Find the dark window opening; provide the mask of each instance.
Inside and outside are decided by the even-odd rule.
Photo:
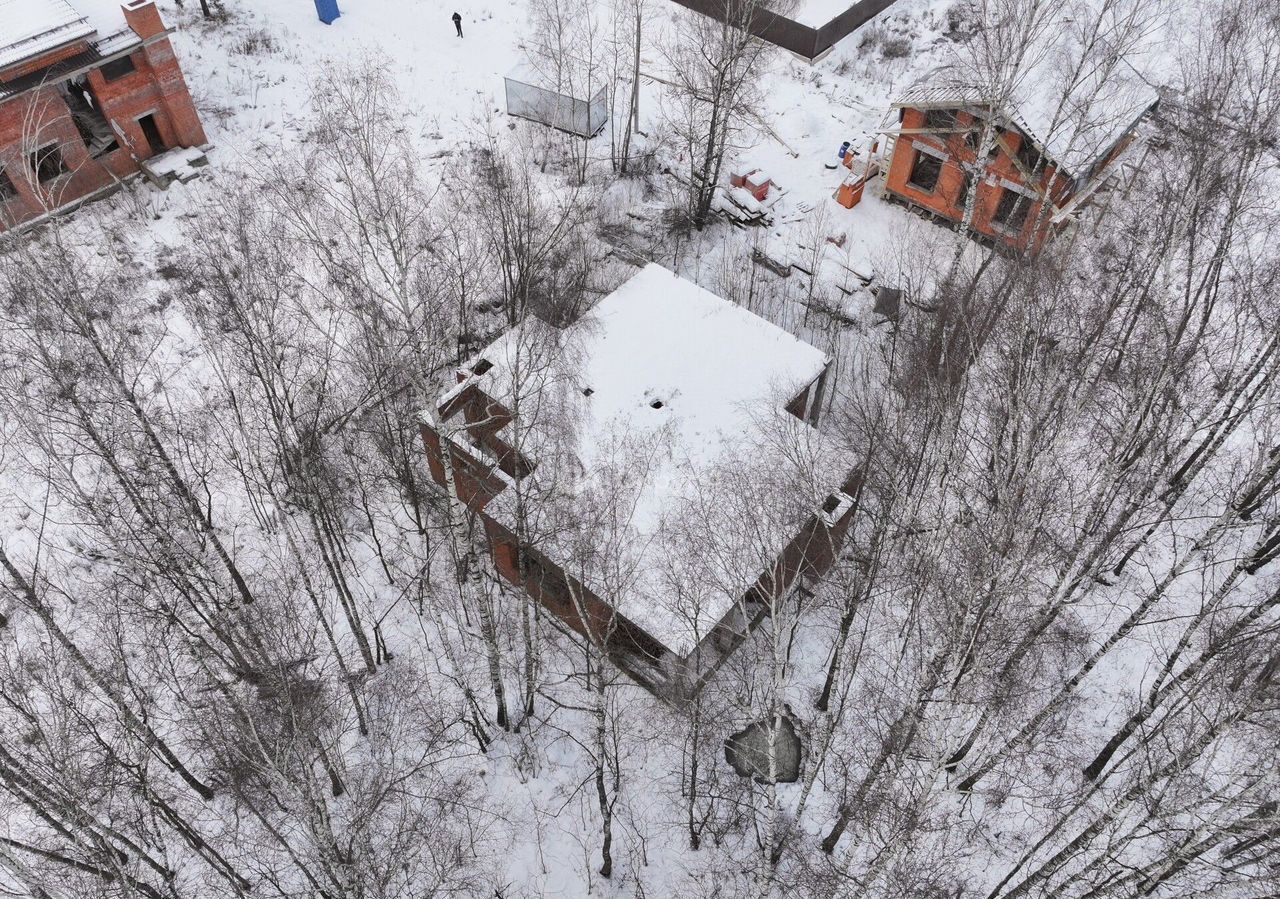
[[[935,156],[923,152],[917,151],[909,179],[909,185],[929,194],[935,190],[942,169],[943,161]]]
[[[481,358],[473,367],[472,372],[476,375],[483,375],[493,368],[493,363],[486,359]]]
[[[154,114],[148,114],[138,119],[137,122],[149,146],[151,155],[156,155],[166,150],[167,146],[159,130]]]
[[[925,111],[925,129],[956,130],[957,125],[956,111],[949,109],[931,109]]]
[[[514,461],[510,475],[518,479],[522,479],[531,474],[535,466],[525,458],[522,454],[516,453]]]
[[[841,501],[840,497],[833,494],[827,497],[822,506],[822,510],[824,513],[829,515],[835,512],[838,508]]]
[[[17,196],[17,191],[15,186],[4,169],[0,169],[0,202],[4,202]]]
[[[29,157],[29,163],[32,171],[41,184],[52,180],[65,173],[67,169],[58,145],[50,144],[31,153]]]
[[[540,580],[544,575],[544,571],[539,561],[535,558],[527,551],[521,553],[516,547],[508,545],[509,549],[519,560],[518,570],[522,576],[532,579],[536,578]]]
[[[957,193],[955,205],[962,210],[963,210],[968,200],[970,189],[971,191],[972,173],[966,172]]]
[[[1022,140],[1016,155],[1018,161],[1026,171],[1034,173],[1041,164],[1042,160],[1041,155],[1029,138],[1024,137]]]
[[[1009,230],[1020,231],[1024,224],[1031,205],[1031,200],[1018,192],[1006,188],[1001,195],[993,218],[993,222]]]
[[[101,65],[100,70],[105,81],[110,82],[115,81],[135,71],[136,69],[132,56],[126,56],[113,60]]]
[[[531,551],[527,550],[519,555],[520,562],[519,571],[526,584],[532,583],[540,589],[542,601],[551,603],[562,608],[568,607],[569,603],[557,588],[557,582],[554,576],[543,564],[540,560],[534,557]],[[513,553],[516,548],[512,547]]]
[[[1004,146],[1003,139],[1007,131],[1003,128],[997,126],[993,129],[992,136],[992,143],[988,155],[989,160],[995,158]]]
[[[588,397],[592,396],[594,392],[594,389],[590,387],[585,387],[582,391],[583,396]]]
[[[977,149],[983,126],[983,120],[980,116],[973,115],[967,128],[964,138],[966,146],[971,149]]]

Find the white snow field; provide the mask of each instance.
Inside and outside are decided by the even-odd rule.
[[[347,0],[339,3],[343,16],[328,27],[317,20],[311,4],[302,0],[261,0],[249,10],[238,10],[235,25],[223,32],[197,24],[173,38],[214,150],[213,169],[223,171],[254,166],[254,156],[264,148],[294,142],[305,127],[305,100],[316,73],[341,62],[369,58],[386,64],[410,111],[403,122],[407,135],[420,147],[426,169],[443,173],[454,153],[479,136],[482,121],[490,115],[499,129],[516,125],[504,112],[504,75],[527,62],[527,17],[522,2],[461,4],[465,37],[457,38],[449,18],[454,8],[418,0]],[[904,0],[840,43],[827,58],[811,66],[780,51],[769,53],[758,124],[734,152],[732,162],[767,170],[784,193],[774,208],[775,227],[748,235],[785,256],[809,241],[814,208],[825,210],[826,234],[848,239],[842,251],[829,253],[860,273],[875,271],[875,261],[893,253],[893,243],[921,223],[899,208],[883,204],[872,190],[859,207],[848,211],[834,202],[834,194],[846,170],[825,168],[845,140],[867,154],[881,129],[894,124],[888,104],[918,77],[944,63],[950,42],[940,36],[949,0]],[[641,130],[651,132],[660,125],[665,60],[656,50],[646,48],[642,69]],[[912,57],[886,60],[858,48],[866,31],[887,26],[894,32],[911,36]],[[679,16],[694,15],[671,3],[652,3],[649,41],[656,42],[678,29]],[[270,39],[269,48],[249,55],[239,51],[258,33]],[[608,129],[591,142],[593,156],[608,156]],[[717,256],[714,245],[699,260],[710,267]],[[700,284],[698,271],[681,271]]]
[[[589,651],[480,571],[467,586],[452,521],[416,532],[393,477],[360,497],[375,507],[344,545],[357,599],[395,656],[354,674],[331,660],[359,656],[302,522],[302,505],[263,473],[237,468],[251,453],[234,426],[253,390],[234,326],[191,299],[216,295],[174,262],[208,261],[219,196],[278,169],[265,164],[320,140],[308,99],[330,71],[382,65],[404,104],[394,124],[438,199],[459,196],[471,162],[497,144],[548,198],[579,189],[552,151],[569,138],[505,114],[503,76],[529,59],[533,0],[338,0],[342,17],[324,26],[310,0],[227,0],[228,20],[203,21],[198,0],[159,2],[212,147],[198,178],[160,190],[140,180],[32,235],[33,247],[54,233],[121,278],[139,321],[119,323],[135,395],[173,427],[160,436],[191,450],[178,466],[207,473],[216,522],[189,542],[221,533],[235,558],[285,594],[313,562],[337,629],[288,646],[301,670],[316,660],[341,712],[329,752],[355,789],[339,797],[318,764],[297,825],[261,851],[290,872],[290,851],[333,858],[313,833],[361,823],[360,789],[406,767],[407,807],[447,822],[461,805],[482,872],[441,897],[657,899],[977,897],[1107,896],[1196,894],[1172,875],[1221,849],[1275,810],[1274,718],[1219,719],[1264,688],[1276,656],[1274,628],[1232,648],[1247,675],[1183,694],[1174,675],[1274,583],[1274,572],[1240,567],[1279,521],[1272,492],[1232,503],[1246,474],[1276,470],[1274,292],[1275,203],[1262,191],[1239,212],[1248,239],[1216,242],[1220,171],[1193,172],[1212,214],[1169,214],[1167,233],[1202,227],[1208,252],[1125,244],[1182,196],[1137,197],[1068,236],[1089,250],[1029,287],[1010,262],[984,354],[947,356],[958,329],[935,308],[907,307],[901,328],[872,314],[875,286],[902,287],[917,298],[974,262],[974,284],[1007,262],[881,198],[875,181],[853,210],[835,203],[837,148],[846,140],[864,159],[897,123],[890,104],[921,84],[963,80],[950,0],[902,0],[812,65],[770,50],[753,114],[736,134],[725,169],[769,172],[768,223],[744,228],[718,217],[702,232],[672,226],[682,164],[670,136],[671,72],[662,48],[694,15],[665,0],[649,0],[639,102],[640,147],[662,146],[639,178],[617,179],[609,169],[611,128],[585,143],[591,260],[573,365],[558,373],[575,408],[573,446],[559,457],[587,471],[609,462],[621,430],[662,451],[645,464],[652,487],[636,492],[631,562],[645,568],[693,477],[727,463],[762,464],[752,447],[783,419],[812,452],[838,464],[803,500],[820,501],[850,466],[822,445],[834,432],[786,420],[780,405],[830,364],[835,425],[876,451],[876,488],[846,556],[794,619],[763,625],[711,680],[695,718],[622,679],[604,688]],[[156,631],[121,633],[112,543],[82,539],[79,508],[49,489],[30,421],[0,419],[0,545],[54,600],[68,630],[141,705],[184,712],[156,725],[192,758],[211,754],[183,739],[193,716],[217,715],[220,688],[270,696],[274,681],[221,683],[202,668],[169,691],[163,640],[178,617],[164,607],[143,610]],[[50,694],[134,740],[97,684],[86,684],[6,580],[0,604],[0,676],[18,753],[66,730],[93,750],[74,713],[35,728]],[[268,243],[283,256],[229,275],[252,283],[302,399],[347,387],[312,379],[316,332],[350,326],[320,240]],[[47,766],[92,797],[104,831],[137,827],[188,898],[216,880],[195,851],[104,787],[91,751]],[[758,720],[767,713],[792,716],[806,748],[797,784],[765,785],[737,777],[723,760],[723,737]],[[24,375],[29,360],[4,355],[0,385],[48,404],[75,451],[58,476],[133,525],[65,410],[75,387]],[[0,0],[0,33],[29,43],[120,27],[113,0]],[[523,639],[540,640],[534,717],[505,732],[493,720],[482,642],[487,622],[466,608],[465,589],[508,603],[498,635],[512,716],[520,719]],[[486,295],[477,330],[434,361],[432,397],[480,347],[497,392],[519,337]],[[1099,115],[1123,119],[1131,96],[1162,87],[1191,56],[1154,23],[1127,89],[1104,93]],[[181,795],[180,812],[254,873],[256,847],[235,845],[240,832],[263,833],[221,784],[213,802]],[[664,585],[647,584],[628,615],[680,649],[691,639]],[[1081,770],[1135,708],[1172,696],[1097,781]],[[1146,487],[1122,533],[1140,540],[1125,569],[1090,541]],[[414,688],[429,679],[450,697],[449,740],[433,743]],[[117,401],[102,413],[138,442],[117,448],[126,468],[159,469],[131,429],[131,403]],[[1018,115],[1057,138],[1043,83],[1022,84]],[[358,734],[340,692],[356,685],[374,697],[373,740]],[[962,386],[903,376],[960,358],[975,371]],[[1202,439],[1213,465],[1184,489],[1170,472]],[[379,527],[414,540],[403,567],[383,566]],[[38,349],[54,313],[24,330],[0,321],[0,340]],[[612,795],[613,876],[601,878],[602,796]],[[1069,35],[1087,0],[1049,7],[1050,34]],[[1228,736],[1206,760],[1177,761],[1220,721]],[[1035,709],[1057,702],[1024,743],[995,756]],[[360,369],[367,347],[346,333],[336,372]],[[372,815],[375,847],[395,846],[401,821]],[[25,809],[0,825],[4,839],[44,825]],[[824,22],[847,3],[805,0],[798,15]],[[29,890],[0,863],[0,892],[63,897]],[[999,668],[1036,627],[1025,667]],[[959,779],[994,758],[974,793],[955,790]],[[1060,362],[1090,340],[1102,348],[1073,370]],[[1274,895],[1274,884],[1257,878],[1229,899]],[[1263,169],[1275,188],[1274,142],[1259,141]],[[925,344],[927,360],[898,358],[900,339]],[[60,571],[99,593],[57,592]],[[820,848],[837,821],[850,827],[833,853]],[[901,376],[882,396],[848,387]],[[447,772],[456,794],[422,788]],[[281,894],[320,895],[298,877]],[[961,635],[943,652],[923,635]],[[388,397],[357,398],[361,417]],[[173,772],[138,752],[167,785]],[[295,557],[279,548],[296,539],[310,548]],[[1169,336],[1197,332],[1190,350]]]

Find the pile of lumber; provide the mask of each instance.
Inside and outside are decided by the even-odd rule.
[[[772,225],[774,221],[774,207],[787,191],[776,183],[772,182],[767,196],[763,201],[757,200],[751,192],[743,187],[728,186],[718,187],[712,203],[712,209],[724,215],[734,224],[740,226],[765,226]]]

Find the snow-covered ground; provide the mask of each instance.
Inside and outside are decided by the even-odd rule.
[[[526,141],[510,152],[534,170],[541,159],[539,131],[504,116],[502,76],[521,61],[531,12],[523,1],[461,5],[465,38],[455,36],[450,7],[424,0],[340,0],[343,16],[329,27],[319,22],[309,0],[265,0],[233,4],[230,21],[204,23],[193,0],[182,9],[162,1],[179,57],[214,148],[202,178],[161,192],[143,183],[76,213],[71,225],[108,255],[124,244],[144,262],[158,263],[199,235],[204,202],[262,169],[262,160],[311,138],[308,97],[320,73],[364,58],[383,64],[406,104],[400,125],[428,176],[450,190],[460,160],[492,127]],[[938,253],[938,270],[953,258],[948,233],[881,199],[874,184],[858,207],[846,210],[832,198],[845,170],[827,168],[844,140],[866,153],[891,120],[887,104],[919,78],[949,60],[948,0],[902,0],[885,15],[849,37],[817,64],[802,63],[780,51],[769,55],[758,116],[733,154],[735,164],[765,169],[782,191],[769,227],[738,229],[720,221],[659,261],[717,294],[739,298],[739,286],[755,277],[773,279],[778,300],[753,309],[837,358],[837,368],[855,364],[865,341],[877,339],[865,279],[894,284],[899,269],[921,269],[921,257]],[[486,827],[501,896],[739,896],[757,886],[746,872],[759,854],[748,836],[710,852],[692,852],[682,815],[682,721],[641,689],[624,683],[612,695],[610,713],[630,738],[620,750],[626,800],[617,828],[618,874],[612,885],[597,878],[599,833],[585,732],[590,723],[577,707],[583,690],[557,681],[552,702],[541,698],[539,726],[495,741],[488,753],[454,760],[492,803]],[[978,832],[973,846],[965,845],[969,813],[958,796],[929,800],[940,819],[962,822],[944,842],[959,858],[1013,858],[1029,840],[1027,825],[1047,816],[1031,799],[1012,797],[1009,830]],[[834,636],[840,609],[818,602],[788,647],[795,669],[785,694],[806,723]],[[722,712],[706,739],[714,743],[749,720],[756,676],[743,654],[717,675],[721,683],[742,683],[742,692],[710,690]],[[1140,681],[1156,647],[1108,658],[1091,699],[1101,697],[1095,726],[1114,713],[1120,685]],[[634,217],[656,229],[662,205],[630,183],[607,188],[599,214],[601,221]],[[667,74],[660,53],[646,49],[641,102],[641,132],[657,133]],[[863,764],[877,754],[888,708],[903,697],[890,696],[882,707],[858,711],[868,721],[842,749],[849,765]],[[807,800],[824,811],[798,825],[815,840],[833,817],[835,777],[823,774]],[[814,268],[814,279],[797,270],[785,282],[749,263],[753,250]],[[552,637],[547,667],[558,675],[573,668],[573,643]],[[659,0],[652,29],[654,40],[691,14]],[[1117,603],[1090,622],[1100,630],[1124,615],[1122,586],[1097,591]],[[867,667],[891,672],[901,663],[888,645],[867,648]],[[189,386],[210,375],[179,351],[171,365]],[[195,345],[180,314],[173,317],[167,338],[185,352]],[[404,620],[386,625],[403,638],[427,657],[426,641]],[[747,789],[728,776],[719,785],[726,803],[747,802]],[[153,270],[147,270],[160,309],[172,288]],[[783,807],[794,808],[804,786],[780,786]],[[825,19],[831,0],[808,0],[804,14]],[[591,141],[593,158],[608,158],[607,132]],[[1155,550],[1142,563],[1156,569],[1169,560]],[[96,223],[107,224],[111,239],[93,236]],[[555,171],[543,175],[549,190],[558,189]],[[1068,668],[1067,650],[1048,661]],[[657,191],[671,183],[655,172]],[[766,626],[755,640],[774,637]],[[934,760],[911,759],[925,769]]]
[[[422,170],[448,187],[452,162],[483,136],[488,120],[521,133],[537,133],[503,115],[503,76],[522,60],[529,12],[523,2],[460,5],[465,37],[456,37],[447,6],[415,0],[341,0],[342,17],[330,26],[320,23],[307,0],[265,0],[233,7],[230,21],[205,22],[191,1],[181,10],[161,0],[161,12],[176,31],[172,39],[213,148],[201,179],[160,191],[143,182],[75,214],[69,225],[87,235],[95,222],[107,223],[135,257],[157,263],[185,245],[200,228],[199,209],[218,192],[261,170],[263,159],[307,140],[312,126],[307,103],[318,73],[370,59],[384,65],[404,101],[403,133],[419,151]],[[832,197],[844,171],[826,168],[843,140],[868,150],[884,118],[887,100],[917,72],[932,66],[943,45],[932,29],[943,0],[905,0],[895,14],[918,45],[915,58],[884,60],[855,33],[817,66],[801,63],[780,51],[770,55],[758,126],[734,160],[767,169],[785,194],[775,207],[774,227],[741,232],[719,224],[701,238],[705,251],[683,253],[678,265],[686,275],[716,291],[728,257],[745,258],[753,245],[777,254],[809,252],[816,245],[861,274],[881,267],[895,238],[920,223],[870,193],[857,209],[845,210]],[[470,763],[471,775],[502,808],[489,833],[501,868],[491,873],[505,896],[576,897],[605,888],[597,877],[598,827],[592,824],[594,796],[580,781],[590,762],[580,736],[581,716],[549,706],[537,734],[510,737]],[[623,684],[612,699],[622,732],[655,737],[630,741],[623,749],[630,820],[618,822],[624,872],[645,872],[641,882],[624,875],[608,888],[619,895],[668,896],[699,882],[706,891],[727,875],[716,869],[730,856],[752,853],[747,845],[718,856],[688,851],[688,838],[670,798],[680,792],[679,725],[663,705],[638,688]],[[641,131],[657,130],[664,80],[659,53],[646,50]],[[180,317],[171,323],[178,353],[173,367],[199,379],[200,365],[183,355],[192,348]],[[664,3],[655,9],[654,39],[691,13]],[[800,305],[759,310],[804,335]],[[744,725],[746,708],[717,722],[713,741]],[[824,639],[830,629],[815,615],[805,641]],[[847,312],[859,318],[871,301],[863,292]],[[832,268],[831,278],[857,285],[858,278]],[[607,157],[607,134],[593,140]],[[824,241],[844,235],[843,250]]]
[[[345,0],[341,18],[327,26],[318,21],[310,4],[296,0],[262,0],[226,25],[206,25],[189,7],[181,16],[167,8],[168,18],[185,24],[173,39],[215,150],[211,181],[253,168],[258,153],[297,141],[307,126],[305,104],[317,72],[364,58],[384,61],[407,106],[403,127],[422,153],[423,166],[445,178],[452,155],[479,138],[485,119],[496,115],[500,126],[518,127],[505,116],[503,76],[524,59],[528,14],[522,2],[461,6],[465,38],[456,37],[446,7],[412,0]],[[783,51],[771,52],[762,88],[764,103],[748,145],[737,148],[732,161],[766,170],[785,194],[775,207],[775,227],[766,234],[751,234],[785,257],[810,240],[814,220],[823,221],[827,236],[848,238],[841,259],[860,272],[870,272],[916,220],[902,209],[882,203],[873,187],[859,206],[850,211],[834,203],[834,194],[846,170],[827,168],[844,140],[866,154],[891,119],[888,103],[916,79],[944,62],[951,41],[942,36],[949,0],[904,0],[845,40],[818,64],[803,63]],[[661,113],[663,59],[651,48],[645,52],[641,131],[653,130]],[[672,3],[654,5],[653,41],[679,27],[679,17],[693,15]],[[905,57],[885,59],[879,50],[885,34],[908,39],[912,51]],[[592,140],[592,154],[607,156],[608,131]],[[181,200],[161,197],[160,208],[181,212]]]
[[[258,172],[265,157],[309,139],[308,99],[318,72],[366,59],[384,64],[406,104],[402,126],[428,176],[448,182],[451,162],[483,136],[486,120],[494,118],[500,128],[526,128],[503,115],[503,76],[522,60],[528,12],[523,2],[460,5],[465,38],[455,36],[448,6],[416,0],[341,0],[342,17],[330,26],[320,23],[307,0],[260,0],[234,7],[230,22],[204,22],[195,3],[160,3],[184,72],[214,149],[201,179],[160,191],[143,182],[78,213],[70,226],[89,228],[92,221],[114,222],[113,232],[141,259],[159,261],[190,239],[202,204],[245,175]],[[758,126],[734,160],[767,169],[785,194],[775,207],[775,226],[741,232],[720,224],[702,238],[705,252],[686,252],[679,261],[684,274],[716,291],[728,256],[744,257],[754,245],[778,254],[811,252],[815,244],[844,264],[832,278],[857,285],[844,267],[867,274],[885,265],[895,239],[921,224],[902,210],[883,203],[872,193],[853,211],[834,204],[833,193],[845,171],[826,168],[845,139],[867,152],[885,118],[887,101],[917,74],[935,64],[946,44],[935,32],[944,0],[903,0],[892,21],[916,46],[913,58],[885,60],[856,33],[816,66],[800,62],[780,51],[770,55]],[[590,822],[594,797],[579,781],[589,761],[575,731],[583,724],[573,712],[551,710],[536,736],[511,737],[474,762],[472,775],[503,808],[489,835],[499,848],[495,880],[508,885],[502,896],[580,897],[603,886],[594,873],[598,833]],[[645,872],[642,885],[625,877],[612,888],[622,894],[671,895],[691,883],[709,888],[725,874],[713,870],[725,859],[688,851],[688,839],[670,799],[679,792],[678,726],[664,706],[635,686],[623,685],[614,697],[622,731],[656,737],[629,741],[624,750],[630,821],[621,822],[620,849],[632,856],[620,868]],[[643,131],[657,129],[664,78],[659,53],[646,50],[641,110]],[[655,38],[692,13],[664,3],[655,9]],[[802,335],[806,330],[797,305],[760,311]],[[814,615],[804,640],[826,639],[830,628]],[[748,719],[729,716],[717,723],[718,740]],[[863,292],[847,312],[859,318],[871,301]],[[824,241],[844,235],[843,250]],[[173,322],[181,345],[182,321]],[[520,745],[536,738],[537,751]]]

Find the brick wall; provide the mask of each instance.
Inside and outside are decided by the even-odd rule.
[[[207,140],[169,40],[163,36],[164,27],[152,0],[136,0],[123,8],[126,20],[139,36],[153,41],[130,54],[136,70],[109,82],[98,68],[87,73],[88,84],[105,118],[118,129],[119,148],[96,158],[90,157],[65,101],[52,83],[0,102],[0,162],[17,190],[17,196],[0,204],[0,231],[105,189],[140,171],[137,161],[155,155],[137,120],[150,113],[167,148],[204,145]],[[28,165],[30,151],[56,142],[69,172],[45,184],[36,184]]]
[[[844,541],[856,507],[852,506],[830,527],[816,514],[808,520],[784,549],[775,562],[760,577],[752,589],[763,601],[784,595],[800,576],[818,578],[826,574],[834,563],[836,553]]]
[[[656,663],[669,651],[641,628],[616,612],[612,607],[535,550],[525,549],[522,572],[516,537],[504,526],[482,515],[495,566],[499,573],[511,584],[522,589],[561,621],[580,634],[587,634],[589,623],[592,635],[602,640],[607,639],[615,650],[637,653]],[[587,615],[585,623],[579,609]]]
[[[804,420],[810,392],[814,385],[807,386],[789,402],[784,407],[785,411],[797,419]]]
[[[819,422],[822,402],[825,395],[825,385],[830,365],[829,361],[819,375],[784,406],[784,411],[816,428]]]
[[[562,569],[534,551],[526,549],[526,571],[521,571],[517,539],[508,529],[483,513],[484,506],[506,486],[503,482],[465,453],[450,446],[454,481],[460,500],[480,516],[496,570],[510,583],[521,588],[571,628],[583,634],[587,633],[586,625],[577,611],[580,604],[587,613],[587,619],[596,635],[602,638],[610,634],[620,647],[655,660],[665,654],[665,648],[640,628],[621,616],[589,590],[569,578]],[[434,482],[443,487],[446,483],[442,452],[444,442],[434,426],[424,423],[420,426],[429,472]],[[469,403],[482,401],[484,394],[477,391],[477,397],[457,399],[452,407],[465,409]]]
[[[110,187],[121,169],[127,170],[133,166],[122,150],[97,159],[91,158],[76,128],[66,103],[55,87],[46,86],[11,99],[0,106],[0,164],[17,192],[17,196],[0,204],[0,230],[65,205],[94,192]],[[38,183],[29,166],[29,153],[50,144],[57,145],[69,172],[42,184]]]
[[[967,145],[964,133],[918,135],[902,134],[897,139],[886,182],[887,189],[899,197],[951,221],[963,221],[964,207],[961,197],[964,178],[962,166],[972,164],[976,159],[976,148]],[[1002,148],[986,168],[987,178],[977,179],[972,224],[974,230],[993,240],[1018,248],[1036,247],[1043,241],[1049,230],[1048,215],[1043,214],[1043,201],[1035,201],[1028,210],[1021,230],[1011,231],[993,221],[1004,188],[1002,180],[1024,185],[1026,180],[1008,153]],[[936,187],[931,191],[924,191],[911,183],[911,174],[920,150],[916,144],[921,144],[946,156]],[[1058,177],[1056,169],[1050,164],[1045,166],[1039,186],[1046,189],[1057,203],[1064,202],[1071,190],[1069,179]],[[904,109],[901,124],[904,130],[926,128],[924,110]],[[1007,131],[1003,138],[1009,150],[1016,153],[1025,137],[1015,131]],[[957,127],[963,129],[974,122],[973,117],[966,112],[957,112]]]
[[[469,455],[451,445],[451,456],[455,486],[461,501],[473,509],[479,510],[506,486],[500,479]],[[423,423],[420,428],[430,475],[437,484],[443,487],[446,483],[442,453],[443,441],[433,426]]]
[[[89,48],[86,41],[81,40],[72,42],[66,45],[15,64],[5,67],[0,73],[0,82],[10,82],[42,70],[79,54],[86,52]]]
[[[184,146],[198,146],[204,144],[207,140],[172,46],[166,36],[148,43],[139,51],[150,82],[155,92],[149,101],[164,111],[167,126],[173,136],[173,143]],[[132,0],[123,6],[126,20],[132,30],[144,39],[157,37],[165,30],[153,0]],[[122,104],[121,109],[134,117],[149,111],[139,107],[146,104],[135,91],[129,91],[126,95],[115,98]]]

